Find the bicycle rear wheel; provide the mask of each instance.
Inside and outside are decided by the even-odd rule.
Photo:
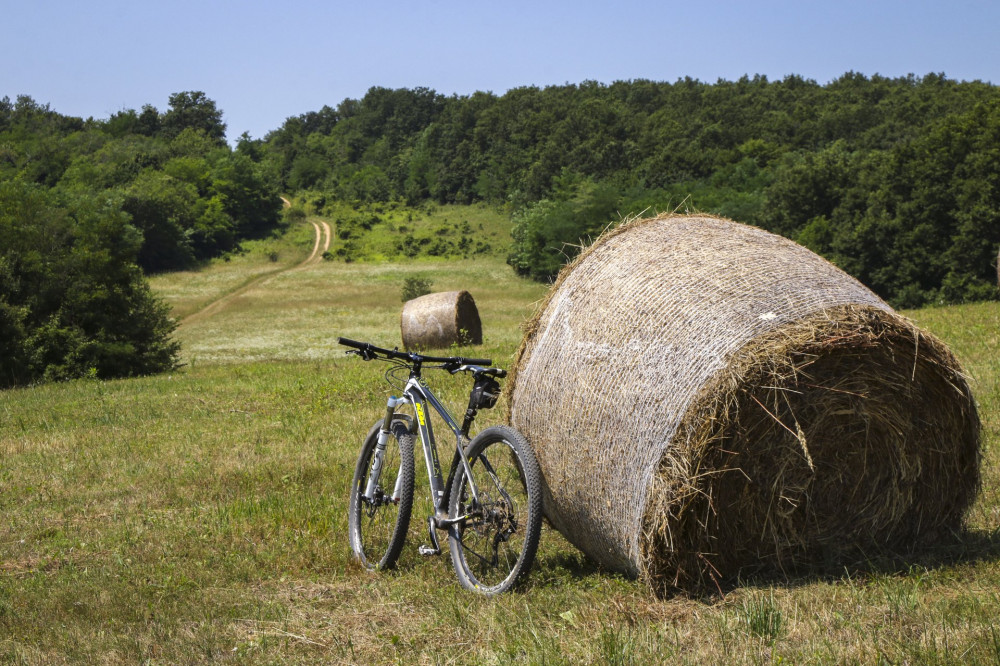
[[[397,418],[392,421],[391,432],[383,457],[379,479],[372,498],[368,499],[364,495],[372,467],[382,420],[374,425],[365,440],[358,459],[352,483],[349,504],[349,540],[356,559],[366,568],[371,570],[392,568],[400,555],[409,526],[414,492],[414,440],[407,421],[402,418]]]
[[[496,426],[484,430],[471,441],[466,450],[479,498],[478,504],[474,501],[464,468],[460,465],[455,473],[449,499],[449,518],[468,517],[451,528],[449,537],[451,556],[460,583],[468,590],[489,595],[500,594],[514,587],[530,571],[538,546],[541,527],[541,475],[533,452],[524,437],[510,427]]]

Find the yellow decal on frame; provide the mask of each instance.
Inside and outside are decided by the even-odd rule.
[[[415,403],[415,409],[417,417],[419,422],[422,426],[426,425],[425,422],[424,412],[420,403]]]

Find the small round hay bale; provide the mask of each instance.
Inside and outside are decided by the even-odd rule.
[[[404,348],[408,350],[430,349],[447,347],[453,344],[482,344],[482,331],[480,318],[474,300],[467,290],[428,294],[408,301],[404,304],[401,317],[401,335]]]
[[[546,516],[571,542],[604,566],[643,578],[659,593],[706,590],[741,575],[831,566],[880,549],[897,550],[959,525],[979,486],[979,421],[972,395],[955,358],[943,344],[898,315],[867,288],[819,256],[790,241],[755,228],[708,216],[668,216],[628,223],[602,237],[563,272],[528,329],[509,381],[511,421],[534,446],[544,477]]]

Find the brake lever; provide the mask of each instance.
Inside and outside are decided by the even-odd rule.
[[[373,351],[366,349],[353,349],[345,351],[345,355],[357,355],[365,361],[369,361],[373,360],[378,357]]]

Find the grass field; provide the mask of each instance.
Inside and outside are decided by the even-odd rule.
[[[431,279],[435,290],[469,288],[484,321],[484,347],[474,349],[508,365],[520,338],[518,327],[545,289],[514,277],[498,256],[409,263],[324,263],[289,271],[312,249],[311,226],[303,225],[276,243],[277,263],[268,244],[194,274],[157,276],[152,283],[181,316],[271,271],[280,270],[212,317],[179,329],[186,367],[168,375],[113,382],[82,381],[3,392],[0,404],[0,662],[34,664],[85,663],[550,663],[1000,663],[1000,401],[1000,303],[986,303],[905,313],[949,342],[971,375],[984,420],[984,486],[962,537],[900,564],[853,566],[833,575],[776,582],[746,582],[713,599],[653,599],[641,584],[597,569],[548,527],[527,589],[502,599],[481,599],[460,590],[447,557],[420,559],[415,548],[425,540],[420,518],[427,513],[426,487],[420,486],[411,534],[398,571],[371,575],[352,565],[346,534],[347,493],[358,446],[388,392],[378,366],[343,356],[334,341],[338,335],[397,345],[402,281],[410,275]],[[466,385],[453,378],[435,377],[451,405],[458,405]]]
[[[153,280],[158,294],[172,305],[173,317],[180,320],[201,309],[216,299],[234,291],[259,278],[289,269],[307,257],[313,245],[314,231],[310,224],[301,224],[292,228],[280,239],[247,241],[243,243],[243,252],[211,263],[197,271],[181,271],[158,275]]]

